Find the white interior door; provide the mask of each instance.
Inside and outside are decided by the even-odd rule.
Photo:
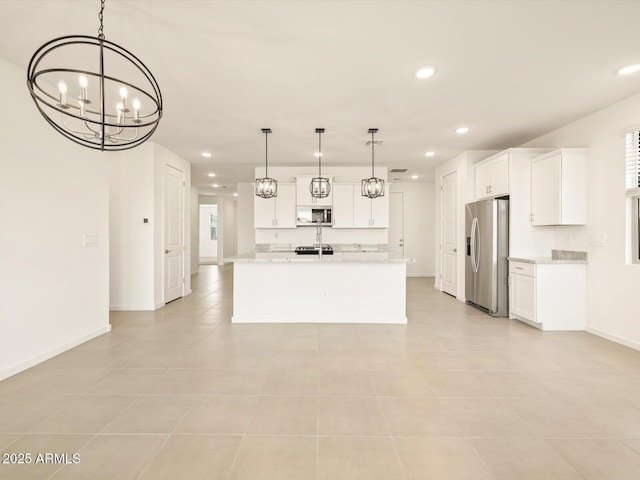
[[[457,294],[457,240],[458,236],[457,229],[457,172],[454,172],[442,178],[441,190],[442,204],[442,225],[441,254],[441,287],[443,292],[456,296]]]
[[[389,195],[389,208],[390,212],[389,217],[389,223],[388,238],[390,250],[394,253],[404,256],[404,223],[403,200],[403,192],[391,192]]]
[[[184,172],[165,164],[164,199],[164,301],[167,303],[184,295],[184,201]]]

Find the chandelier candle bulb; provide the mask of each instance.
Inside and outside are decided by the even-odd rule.
[[[88,86],[88,80],[86,76],[80,74],[79,79],[79,84],[81,88],[81,94],[79,99],[79,103],[84,104],[91,104],[90,100],[88,100],[88,94],[87,90]],[[82,113],[81,116],[84,116],[84,109],[81,104],[81,109]]]
[[[134,99],[132,103],[134,111],[134,117],[133,122],[136,123],[140,123],[141,121],[139,117],[140,116],[140,112],[139,111],[141,107],[141,105],[140,101],[136,98],[137,99]]]
[[[60,100],[58,106],[59,106],[64,109],[68,109],[69,107],[66,100],[66,96],[68,89],[67,90],[67,85],[63,80],[59,80],[58,87],[60,95]]]

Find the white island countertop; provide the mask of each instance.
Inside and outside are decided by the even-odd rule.
[[[324,254],[321,259],[318,255],[302,255],[289,252],[255,252],[241,255],[225,259],[225,261],[237,263],[414,263],[416,259],[403,257],[390,252],[368,252],[346,253],[335,253],[331,255]]]

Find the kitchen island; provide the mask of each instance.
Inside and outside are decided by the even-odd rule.
[[[233,323],[375,323],[406,324],[406,264],[415,260],[396,256],[390,252],[340,253],[333,255],[299,255],[289,252],[267,252],[242,255],[228,260],[234,262]]]

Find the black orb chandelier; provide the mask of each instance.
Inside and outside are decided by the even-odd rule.
[[[137,57],[117,44],[106,40],[103,31],[103,15],[105,0],[100,1],[98,37],[80,35],[59,37],[44,44],[36,51],[29,62],[27,83],[29,91],[38,109],[48,123],[60,133],[74,142],[89,148],[100,150],[123,150],[135,147],[147,140],[155,131],[162,116],[162,96],[158,85],[152,73]]]
[[[372,177],[367,179],[363,179],[361,183],[362,190],[361,195],[373,199],[384,195],[385,181],[382,179],[375,177],[374,166],[374,145],[382,142],[375,142],[374,135],[379,130],[376,128],[371,128],[367,131],[371,134],[371,140],[366,143],[371,144],[372,152]]]
[[[268,177],[268,146],[267,142],[268,134],[273,132],[268,128],[263,128],[262,131],[265,135],[265,178],[257,178],[255,182],[255,195],[266,199],[274,197],[277,197],[277,182],[275,179]]]
[[[309,188],[312,198],[325,198],[329,196],[331,189],[329,178],[325,177],[322,177],[321,170],[321,161],[322,157],[321,142],[321,136],[325,129],[323,128],[316,128],[315,131],[318,135],[318,139],[319,145],[317,154],[318,158],[318,176],[312,178]]]

